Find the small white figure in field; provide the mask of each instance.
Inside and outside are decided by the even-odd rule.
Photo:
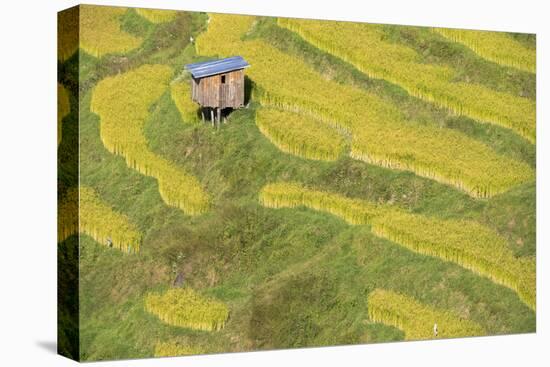
[[[192,43],[194,42],[194,39],[191,35],[189,40],[191,44]]]
[[[434,337],[437,337],[438,335],[438,327],[437,323],[434,323],[433,331],[434,333]]]

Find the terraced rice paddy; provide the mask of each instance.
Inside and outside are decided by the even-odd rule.
[[[63,120],[70,112],[70,106],[69,95],[67,89],[62,85],[58,83],[57,86],[57,96],[58,100],[57,107],[58,105],[57,118],[57,145],[61,144],[62,136],[62,124]]]
[[[198,330],[215,331],[222,329],[229,315],[229,311],[226,305],[218,301],[202,296],[197,292],[189,288],[182,288],[178,289],[171,289],[162,294],[157,294],[153,293],[148,295],[145,300],[145,306],[146,310],[159,318],[165,323],[174,326]]]
[[[188,123],[193,123],[201,121],[198,116],[199,105],[192,101],[191,94],[191,88],[189,80],[183,80],[181,81],[173,82],[170,87],[171,97],[173,101],[177,107],[181,115],[183,122]]]
[[[96,87],[93,94],[91,106],[92,111],[98,114],[101,120],[101,138],[106,148],[111,152],[124,157],[128,165],[145,175],[155,177],[158,181],[160,194],[166,203],[179,208],[189,215],[196,215],[204,213],[209,207],[208,195],[203,189],[197,179],[169,161],[155,154],[149,150],[147,141],[143,133],[143,127],[149,114],[149,108],[168,88],[172,71],[169,67],[162,65],[145,65],[127,73],[103,79]]]
[[[177,11],[166,10],[148,9],[142,9],[140,8],[135,10],[139,15],[143,17],[149,21],[156,24],[168,22],[175,20],[177,16]]]
[[[282,26],[294,31],[309,42],[323,50],[343,59],[371,77],[387,80],[400,86],[413,95],[447,108],[460,115],[465,115],[480,121],[499,125],[513,130],[531,142],[535,143],[535,102],[525,98],[492,90],[481,85],[454,81],[455,73],[453,69],[443,66],[419,62],[419,55],[411,48],[386,41],[384,26],[369,24],[345,22],[319,21],[281,18],[277,22]],[[362,42],[355,42],[359,38]]]
[[[333,161],[338,159],[342,155],[345,145],[345,141],[335,129],[328,126],[321,121],[315,119],[310,116],[289,111],[272,108],[260,108],[256,115],[256,123],[261,132],[275,145],[280,149],[285,152],[309,159],[328,161]]]
[[[377,289],[368,295],[368,308],[369,318],[373,321],[396,327],[405,332],[405,339],[410,340],[462,337],[486,335],[483,328],[479,325],[469,320],[461,318],[445,310],[441,310],[429,305],[423,304],[413,298],[387,290]],[[434,332],[434,325],[437,324],[437,337]]]
[[[534,173],[528,165],[500,156],[484,145],[454,131],[427,126],[419,126],[406,121],[400,111],[393,105],[372,94],[325,79],[303,62],[281,52],[264,42],[256,40],[242,42],[240,37],[253,27],[254,17],[221,15],[213,14],[207,31],[197,39],[197,49],[200,54],[225,56],[241,53],[254,67],[249,69],[248,74],[257,86],[256,96],[262,104],[302,113],[349,131],[352,136],[351,157],[385,167],[412,171],[416,174],[451,185],[466,192],[471,196],[483,198],[493,196],[534,178]]]
[[[84,5],[80,7],[80,46],[84,51],[93,56],[98,57],[108,54],[116,54],[125,53],[137,48],[141,45],[143,40],[126,32],[121,29],[120,19],[126,12],[128,8],[115,7],[88,6]]]
[[[100,199],[93,189],[86,187],[80,187],[80,191],[74,188],[69,190],[59,206],[58,242],[61,242],[70,236],[79,233],[84,233],[95,239],[99,244],[116,248],[126,253],[139,252],[141,241],[141,235],[135,225],[130,222],[128,218],[124,215],[115,211],[107,204]]]
[[[536,282],[535,273],[535,260],[530,258],[517,258],[507,246],[506,241],[494,231],[475,222],[464,220],[445,220],[414,214],[392,206],[381,205],[358,199],[352,199],[333,193],[309,189],[299,184],[289,183],[277,183],[265,186],[260,193],[260,202],[267,207],[276,208],[291,208],[303,206],[333,214],[352,224],[370,225],[373,233],[397,243],[415,252],[452,262],[514,290],[523,302],[532,308],[536,308],[535,293]]]
[[[509,35],[503,32],[494,32],[458,29],[442,28],[434,28],[433,31],[452,41],[460,43],[471,49],[480,56],[488,60],[504,66],[514,67],[524,71],[535,73],[536,69],[536,51],[526,47]]]
[[[359,26],[354,39],[362,39],[373,48],[365,58],[350,59],[347,27],[339,36],[310,34],[289,24],[300,21],[245,16],[82,6],[88,34],[78,58],[69,38],[59,54],[59,129],[64,115],[63,140],[58,146],[59,258],[75,267],[60,270],[60,288],[68,295],[79,287],[78,317],[74,318],[74,299],[61,300],[59,348],[62,353],[85,361],[183,355],[531,332],[536,330],[535,257],[536,253],[535,146],[515,132],[530,118],[526,108],[524,119],[504,128],[461,117],[403,91],[407,82],[436,104],[466,108],[459,112],[470,116],[475,107],[501,95],[489,89],[512,91],[533,97],[535,75],[498,65],[428,29]],[[246,107],[231,112],[229,122],[214,129],[201,121],[183,65],[238,54],[252,65],[246,69]],[[491,105],[492,119],[501,102],[523,109],[514,97]],[[418,75],[396,74],[390,54],[398,64]],[[330,48],[314,41],[315,37],[335,43]],[[471,76],[484,85],[459,83]],[[78,327],[78,341],[70,340],[75,323]],[[451,62],[457,70],[431,62]],[[103,250],[96,242],[118,250]],[[532,39],[517,37],[526,46]],[[118,252],[140,252],[129,257]],[[450,85],[450,94],[438,94]],[[431,52],[418,52],[425,45]]]

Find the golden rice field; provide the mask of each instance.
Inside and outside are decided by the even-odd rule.
[[[343,153],[345,146],[345,140],[335,129],[328,126],[323,122],[306,115],[290,111],[273,108],[260,108],[256,114],[256,123],[260,131],[276,146],[281,150],[285,152],[309,159],[328,161],[333,161],[338,159]]]
[[[536,306],[536,283],[535,262],[533,258],[517,258],[507,245],[506,240],[493,230],[472,221],[462,220],[444,220],[411,213],[399,208],[370,202],[358,199],[351,199],[335,193],[309,189],[297,183],[275,183],[267,185],[261,190],[259,198],[262,205],[273,208],[296,207],[302,206],[330,213],[356,225],[370,225],[373,233],[397,243],[412,251],[455,263],[476,273],[484,276],[515,291],[523,302],[534,310]]]
[[[457,29],[443,28],[433,28],[433,31],[452,41],[460,43],[471,49],[481,57],[501,65],[513,67],[524,71],[536,73],[536,51],[526,47],[508,34],[504,32],[497,32]]]
[[[515,186],[535,179],[534,170],[525,163],[501,156],[497,154],[482,143],[469,139],[459,133],[445,129],[440,129],[423,126],[413,126],[402,124],[398,133],[390,129],[381,128],[375,131],[368,129],[357,130],[352,139],[350,157],[380,166],[395,169],[411,171],[420,176],[426,177],[455,187],[477,198],[488,198],[506,191]]]
[[[204,350],[200,348],[191,346],[187,344],[175,342],[160,342],[155,345],[154,354],[155,357],[185,356],[191,355],[195,355],[204,354]]]
[[[377,289],[368,295],[368,310],[369,318],[373,321],[396,327],[404,332],[406,340],[420,340],[427,339],[459,337],[478,336],[486,334],[483,328],[473,321],[459,317],[446,310],[442,310],[420,302],[411,297],[388,290],[381,289]],[[438,335],[436,336],[434,332],[434,324],[437,324]]]
[[[531,142],[535,143],[535,121],[536,117],[535,102],[529,99],[493,90],[482,85],[453,81],[456,72],[451,68],[439,65],[420,63],[418,54],[411,48],[393,43],[386,39],[382,25],[346,22],[323,21],[283,18],[278,18],[278,24],[295,32],[313,45],[350,63],[371,77],[386,80],[400,86],[412,95],[429,101],[449,109],[458,115],[465,115],[480,121],[499,125],[513,130]]]
[[[57,95],[58,101],[57,105],[58,109],[57,114],[57,145],[61,144],[62,136],[62,122],[65,117],[70,113],[70,106],[69,95],[67,90],[62,84],[58,83],[57,86]]]
[[[469,75],[472,65],[452,67],[422,63],[436,56],[390,41],[387,27],[373,25],[260,18],[249,16],[82,6],[81,50],[96,57],[74,58],[79,44],[68,38],[58,54],[60,70],[67,71],[58,84],[59,192],[67,191],[59,201],[58,236],[61,261],[78,262],[78,281],[81,297],[78,325],[83,334],[76,340],[75,357],[85,360],[175,356],[264,349],[411,340],[532,332],[536,328],[535,221],[534,102],[475,84],[456,82],[455,72]],[[199,106],[193,100],[184,65],[205,59],[241,55],[249,62],[245,95],[252,100],[244,109],[230,113],[232,122],[217,129],[201,123]],[[445,60],[460,51],[467,62],[485,67],[475,75],[489,85],[532,92],[533,75],[487,63],[450,39],[473,49],[479,56],[503,65],[526,69],[485,46],[427,29],[390,35],[418,46],[426,38]],[[76,104],[80,105],[78,139],[68,139],[69,126],[62,123],[72,119]],[[141,255],[115,256],[117,252],[97,252],[90,237],[102,245]],[[58,345],[71,344],[72,318],[60,313],[68,326]],[[478,120],[458,119],[435,104]],[[478,122],[490,122],[510,129],[482,127]],[[505,82],[496,73],[500,70],[511,75]],[[102,55],[126,55],[128,64],[117,58]],[[70,273],[67,279],[66,289],[74,287]],[[394,171],[409,171],[428,180]],[[520,49],[511,59],[525,58]],[[325,32],[338,23],[338,33]],[[71,312],[72,300],[61,307]],[[73,355],[72,344],[63,353]]]
[[[165,323],[174,326],[198,330],[215,331],[222,329],[229,316],[229,311],[227,307],[224,303],[203,296],[190,288],[175,288],[167,291],[161,294],[156,293],[152,293],[146,296],[145,303],[145,309],[150,313],[156,316]]]
[[[191,94],[191,90],[190,81],[186,79],[171,83],[170,88],[171,97],[179,111],[183,122],[187,123],[191,123],[200,122],[198,115],[199,105],[192,101]]]
[[[79,7],[74,7],[62,12],[58,13],[57,33],[58,41],[58,61],[63,62],[67,60],[76,53],[78,49],[79,37],[78,29],[79,27]]]
[[[149,115],[149,109],[169,87],[169,82],[173,72],[170,67],[162,65],[144,65],[126,73],[106,78],[99,82],[92,94],[91,111],[98,114],[101,120],[100,131],[101,138],[105,146],[110,152],[125,157],[127,165],[145,175],[155,177],[158,181],[160,194],[167,204],[179,208],[189,215],[196,215],[204,213],[209,207],[209,198],[197,179],[172,163],[149,150],[147,140],[143,133],[143,127]]]
[[[124,215],[115,211],[107,204],[100,199],[93,189],[81,186],[79,190],[75,188],[70,189],[59,205],[58,212],[58,242],[61,242],[70,236],[79,232],[84,233],[92,237],[100,244],[105,246],[109,245],[126,253],[139,252],[141,241],[141,234],[135,225]]]
[[[120,19],[126,12],[128,8],[116,7],[91,6],[83,5],[80,8],[80,47],[89,54],[96,57],[100,57],[107,54],[116,53],[125,53],[137,48],[141,45],[143,40],[122,30],[120,26]]]
[[[429,126],[422,126],[406,121],[397,107],[373,94],[325,79],[301,60],[283,53],[261,40],[243,41],[239,38],[254,25],[255,17],[212,14],[208,30],[199,36],[196,43],[198,53],[213,56],[243,55],[254,67],[247,69],[247,73],[256,85],[255,96],[263,105],[300,112],[349,131],[352,136],[351,157],[385,167],[411,171],[418,175],[436,180],[462,190],[474,197],[489,197],[503,192],[514,186],[534,179],[534,172],[527,164],[500,156],[483,144],[455,131]]]
[[[139,8],[135,10],[138,14],[146,19],[151,22],[156,24],[169,22],[174,20],[177,16],[178,12],[177,11],[169,10],[145,9]]]

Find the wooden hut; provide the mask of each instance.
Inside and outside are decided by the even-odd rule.
[[[213,125],[216,119],[220,122],[222,110],[228,108],[236,109],[244,106],[245,92],[244,69],[250,66],[240,55],[228,58],[185,65],[185,69],[193,75],[191,79],[192,87],[192,100],[201,105],[201,114],[204,122],[205,113],[210,115]]]

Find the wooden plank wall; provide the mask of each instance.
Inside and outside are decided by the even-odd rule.
[[[215,107],[224,108],[228,107],[235,108],[244,106],[244,70],[242,69],[227,73],[215,75],[196,80],[192,78],[192,99],[204,107]],[[221,79],[224,74],[226,79],[225,85],[221,83]]]

